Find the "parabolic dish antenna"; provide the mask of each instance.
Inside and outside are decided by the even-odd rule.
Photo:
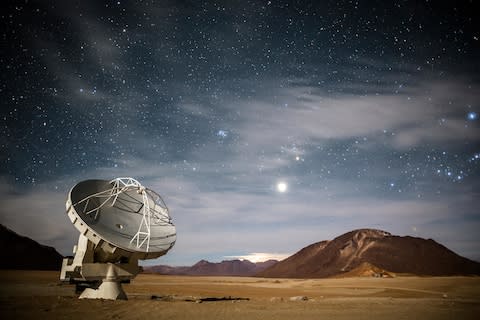
[[[85,288],[79,298],[123,299],[127,298],[121,286],[121,282],[128,282],[136,276],[140,271],[138,260],[157,258],[167,253],[173,246],[176,240],[176,229],[171,220],[168,209],[163,200],[157,193],[143,186],[136,180],[132,178],[117,178],[110,181],[106,180],[85,180],[75,185],[69,193],[66,205],[67,214],[73,224],[80,233],[78,243],[73,250],[74,256],[63,259],[60,280],[77,284],[77,290]]]

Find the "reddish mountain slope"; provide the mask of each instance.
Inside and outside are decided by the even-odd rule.
[[[354,274],[358,271],[363,274],[368,274],[364,267],[371,266],[372,270],[370,273],[376,273],[374,269],[381,270],[382,274],[395,273],[406,273],[418,275],[430,275],[434,276],[447,275],[480,275],[480,263],[459,256],[445,247],[430,239],[426,240],[421,238],[395,236],[385,231],[370,229],[361,229],[346,233],[330,241],[323,241],[306,247],[290,257],[257,274],[263,277],[319,278]]]
[[[52,247],[42,245],[31,239],[20,235],[0,224],[0,252],[2,252],[2,257],[0,260],[0,269],[40,270],[60,270],[63,257]]]
[[[276,260],[270,260],[265,262],[253,263],[247,260],[233,260],[223,261],[219,263],[213,263],[205,260],[202,260],[190,267],[174,267],[162,265],[156,266],[148,266],[143,268],[144,272],[165,274],[172,275],[191,275],[214,276],[250,276],[254,275],[277,262]]]

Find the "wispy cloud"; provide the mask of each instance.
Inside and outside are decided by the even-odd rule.
[[[240,111],[243,126],[236,127],[242,140],[248,143],[248,148],[264,149],[282,145],[289,141],[302,141],[321,142],[326,140],[368,137],[374,140],[385,130],[394,134],[388,142],[392,148],[406,148],[419,146],[424,143],[440,144],[455,141],[479,141],[480,129],[466,124],[465,117],[469,107],[480,101],[480,90],[474,90],[470,84],[454,81],[447,81],[438,83],[420,83],[415,86],[401,89],[398,94],[362,95],[339,94],[332,96],[314,87],[298,87],[279,89],[274,93],[280,97],[277,102],[268,102],[262,99],[245,102],[232,103],[231,108]]]

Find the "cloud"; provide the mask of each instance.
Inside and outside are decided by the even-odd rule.
[[[263,150],[293,142],[297,144],[366,137],[376,140],[384,130],[394,133],[393,138],[386,142],[392,147],[401,149],[419,146],[424,143],[440,144],[445,142],[462,141],[476,141],[480,139],[480,129],[473,126],[465,126],[465,116],[468,105],[474,105],[480,101],[480,90],[475,91],[467,83],[448,80],[443,82],[431,83],[420,83],[413,87],[403,89],[398,93],[386,93],[375,95],[328,94],[315,87],[302,86],[276,89],[268,93],[277,97],[276,102],[269,101],[259,96],[252,100],[231,102],[230,110],[239,110],[241,124],[235,128],[246,149]]]
[[[457,141],[478,141],[480,136],[480,129],[473,126],[468,126],[465,122],[465,120],[455,119],[449,119],[443,118],[436,121],[429,121],[415,127],[407,128],[398,131],[395,135],[392,141],[394,146],[400,148],[406,148],[416,146],[420,146],[426,143],[432,143],[437,145],[453,143]]]
[[[283,253],[267,253],[253,252],[255,253],[250,253],[245,255],[233,256],[225,256],[226,259],[235,259],[248,260],[253,263],[262,262],[269,260],[276,260],[280,261],[285,259],[289,257],[291,253],[287,254]]]

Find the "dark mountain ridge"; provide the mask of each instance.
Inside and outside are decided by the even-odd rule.
[[[149,266],[143,267],[144,272],[164,274],[167,275],[187,275],[210,276],[252,276],[271,266],[277,262],[276,260],[270,260],[263,262],[254,263],[247,260],[227,260],[217,263],[210,262],[205,260],[202,260],[190,267],[183,266],[179,267],[165,266],[167,265]]]
[[[0,269],[38,270],[61,270],[63,256],[58,253],[53,247],[42,245],[32,239],[20,235],[0,224],[0,249],[2,253],[2,259],[0,259]]]

